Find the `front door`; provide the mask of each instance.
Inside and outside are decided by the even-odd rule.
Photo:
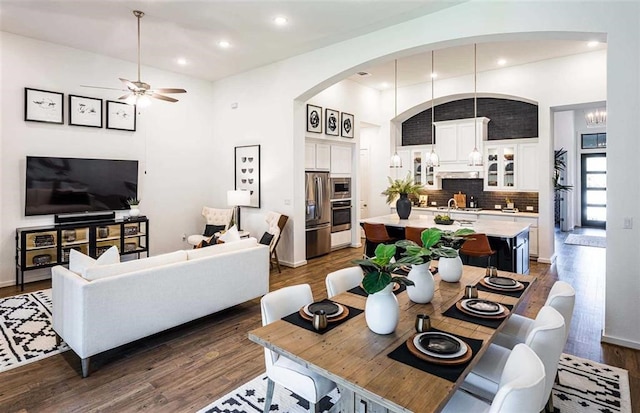
[[[606,187],[606,154],[602,153],[596,154],[583,154],[581,165],[581,196],[582,214],[581,225],[584,227],[592,227],[605,228],[606,224],[606,202],[607,198]]]

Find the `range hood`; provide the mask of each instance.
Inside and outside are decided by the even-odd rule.
[[[474,170],[476,171],[444,171],[436,173],[436,178],[443,179],[482,179],[483,177],[482,171]]]

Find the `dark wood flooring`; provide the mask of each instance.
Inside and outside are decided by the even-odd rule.
[[[80,377],[80,360],[71,350],[0,374],[0,412],[195,412],[241,384],[264,372],[263,348],[247,340],[247,332],[260,326],[259,300],[254,300],[224,311],[93,357],[91,376],[85,379]],[[600,343],[602,323],[605,249],[562,244],[566,234],[557,233],[556,250],[560,256],[553,266],[531,262],[531,274],[540,275],[533,292],[519,308],[518,313],[533,317],[543,304],[552,284],[558,279],[570,282],[577,289],[577,300],[571,329],[565,352],[629,370],[633,410],[640,411],[640,351]],[[271,272],[271,289],[302,283],[310,283],[316,299],[326,297],[324,279],[327,273],[350,265],[351,260],[360,256],[362,250],[348,248],[311,260],[308,265],[296,269],[283,268],[282,273]],[[27,292],[50,287],[50,280],[26,285]],[[19,294],[17,287],[0,288],[0,297]]]

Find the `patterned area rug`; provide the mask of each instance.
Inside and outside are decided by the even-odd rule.
[[[5,371],[68,350],[68,346],[63,343],[57,347],[55,341],[55,334],[52,328],[52,312],[51,289],[34,292],[0,299],[0,372]]]
[[[560,384],[555,384],[552,390],[555,413],[631,413],[630,391],[627,371],[614,367],[569,355],[563,353],[559,365]],[[263,411],[267,383],[266,376],[263,374],[227,394],[201,410],[197,413],[258,413]],[[281,413],[308,412],[308,402],[276,384],[271,411]],[[320,402],[321,412],[329,410],[338,399],[338,393],[335,391]]]
[[[589,235],[569,234],[566,239],[564,243],[567,244],[596,247],[606,248],[606,237]]]

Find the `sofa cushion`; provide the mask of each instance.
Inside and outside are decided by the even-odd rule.
[[[187,261],[187,253],[181,250],[156,256],[128,261],[110,265],[95,266],[87,269],[86,274],[84,278],[91,281],[115,275],[123,274],[178,262]]]
[[[83,277],[85,277],[87,270],[94,267],[120,263],[120,255],[116,246],[112,246],[96,259],[94,259],[74,249],[70,250],[69,263],[69,270]]]
[[[257,240],[254,238],[248,238],[235,242],[212,245],[210,247],[197,249],[187,250],[186,253],[188,257],[188,260],[191,260],[215,255],[242,249],[253,247],[257,245]]]
[[[232,227],[227,230],[224,234],[220,235],[219,240],[225,242],[223,243],[228,243],[240,241],[241,239],[239,232],[236,225],[233,225]]]

